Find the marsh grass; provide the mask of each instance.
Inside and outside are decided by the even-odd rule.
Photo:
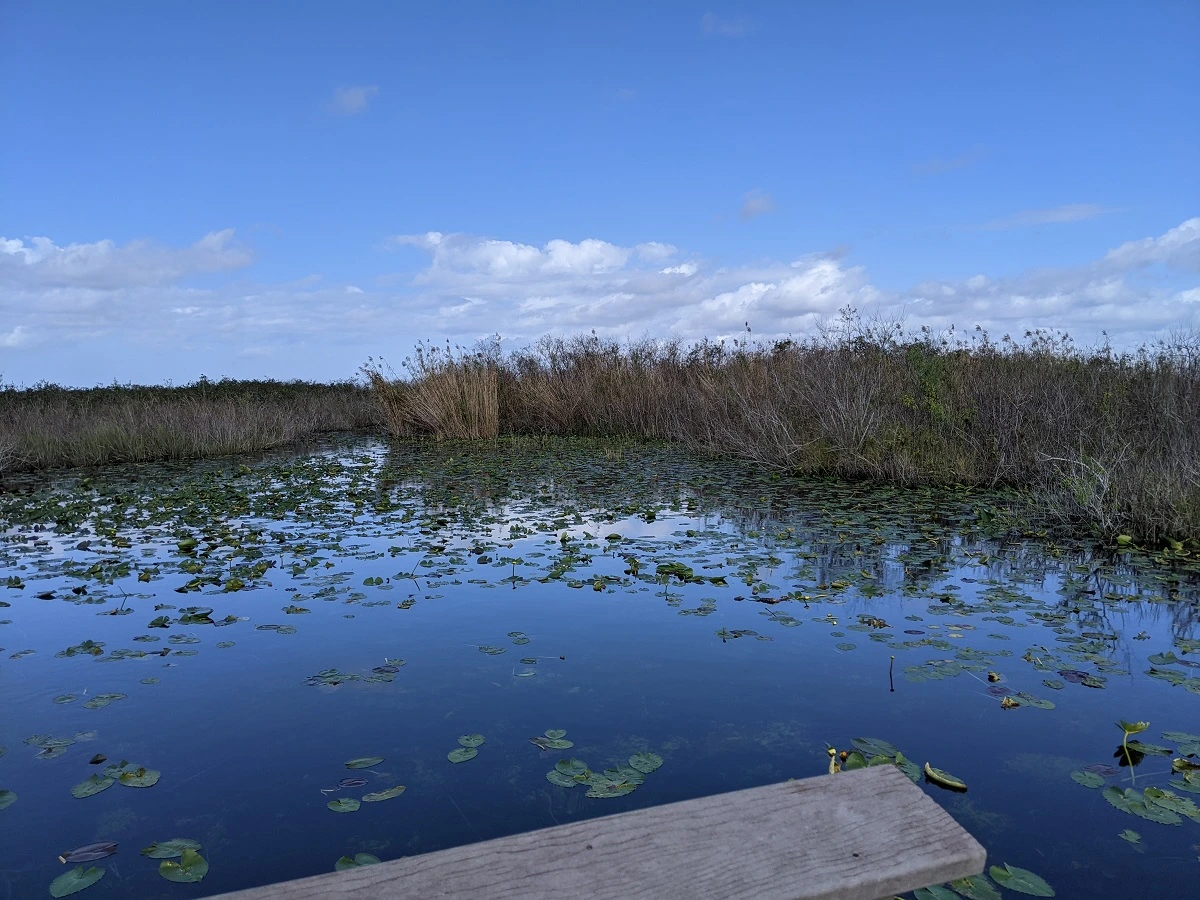
[[[381,425],[378,404],[366,386],[352,382],[321,384],[306,382],[204,380],[178,387],[114,386],[72,390],[45,384],[29,388],[0,388],[0,473],[57,467],[207,457],[262,450],[297,443],[320,433],[358,429]]]
[[[401,379],[373,363],[364,368],[392,433],[399,437],[488,438],[498,433],[633,437],[674,441],[692,449],[741,457],[778,471],[903,483],[963,484],[1019,488],[1041,517],[1108,536],[1127,531],[1142,540],[1200,539],[1200,335],[1185,335],[1124,355],[1105,347],[1081,349],[1065,336],[1038,332],[994,342],[986,333],[905,333],[896,326],[864,322],[850,313],[835,326],[805,341],[680,343],[648,340],[622,344],[592,335],[545,339],[510,354],[420,348]]]

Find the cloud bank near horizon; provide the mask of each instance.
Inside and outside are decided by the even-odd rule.
[[[551,240],[540,246],[471,235],[431,232],[388,237],[383,245],[399,253],[423,253],[422,266],[374,287],[326,281],[319,276],[265,285],[247,279],[255,256],[229,229],[205,235],[190,246],[173,248],[146,241],[58,245],[46,237],[0,240],[0,369],[8,380],[56,380],[56,358],[69,351],[79,372],[91,347],[130,361],[128,371],[95,371],[92,382],[116,379],[160,381],[178,374],[138,370],[133,362],[145,348],[171,347],[170,356],[200,371],[214,355],[243,374],[336,378],[320,366],[340,365],[341,377],[349,377],[368,354],[403,355],[417,339],[449,339],[466,344],[495,333],[514,346],[543,335],[592,331],[611,337],[729,338],[743,334],[748,321],[755,336],[766,340],[809,334],[846,308],[915,326],[984,328],[997,337],[1038,328],[1062,329],[1087,342],[1106,330],[1115,347],[1129,347],[1173,329],[1200,329],[1200,221],[1197,216],[1161,234],[1125,242],[1079,267],[1031,270],[1008,278],[979,275],[959,281],[926,281],[896,293],[874,286],[866,269],[837,252],[722,266],[661,241],[625,247],[601,239]]]

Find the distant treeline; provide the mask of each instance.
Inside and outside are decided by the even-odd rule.
[[[389,431],[396,437],[477,440],[508,433],[636,437],[674,441],[694,450],[741,457],[780,471],[904,483],[967,484],[1021,488],[1038,515],[1113,538],[1124,533],[1143,541],[1200,540],[1200,334],[1186,334],[1127,354],[1106,347],[1080,349],[1066,336],[1036,332],[994,341],[982,330],[967,335],[915,333],[846,316],[840,326],[812,338],[769,343],[653,341],[620,343],[595,337],[548,338],[515,353],[420,345],[399,374],[373,362],[363,370],[377,393]]]
[[[0,387],[0,473],[58,467],[218,456],[263,450],[296,443],[317,434],[378,426],[381,422],[378,407],[368,387],[352,381],[329,384],[295,381],[251,380],[205,380],[174,387],[125,385],[78,389],[42,384],[29,388]]]

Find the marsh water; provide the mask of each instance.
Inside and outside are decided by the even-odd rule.
[[[989,850],[989,864],[1031,870],[1063,897],[1195,897],[1200,879],[1200,771],[1200,629],[1196,628],[1200,565],[1184,551],[1107,547],[1020,531],[1001,498],[982,491],[868,487],[770,476],[745,463],[696,458],[662,446],[526,441],[489,448],[395,446],[356,437],[297,454],[67,472],[8,480],[0,504],[0,898],[44,897],[53,881],[88,898],[195,897],[333,870],[339,859],[387,860],[590,817],[828,772],[827,746],[895,759]],[[964,897],[1020,896],[1019,887],[983,879],[955,886]],[[916,768],[927,762],[966,783],[965,794],[925,782]],[[1150,722],[1122,749],[1118,720]],[[117,843],[115,855],[69,854],[92,843]]]

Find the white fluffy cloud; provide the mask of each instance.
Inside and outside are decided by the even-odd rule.
[[[344,86],[337,89],[330,104],[330,110],[344,115],[355,115],[365,111],[371,99],[380,92],[377,85],[358,85],[356,86]]]
[[[146,241],[135,241],[119,246],[111,240],[61,246],[46,237],[11,239],[0,236],[0,285],[39,289],[75,288],[103,290],[171,284],[187,276],[199,273],[225,271],[244,267],[252,261],[251,252],[235,243],[233,229],[208,234],[187,248],[168,248]]]
[[[658,241],[625,246],[597,239],[552,240],[540,245],[443,232],[394,236],[385,243],[394,248],[416,248],[424,257],[415,270],[370,284],[328,283],[316,275],[287,283],[255,284],[242,280],[201,287],[189,275],[234,270],[249,263],[252,256],[225,231],[209,235],[185,248],[167,248],[143,242],[118,246],[109,241],[61,247],[46,239],[0,240],[0,367],[6,378],[58,380],[70,361],[78,383],[130,378],[152,381],[186,376],[160,367],[187,363],[186,373],[233,374],[346,378],[370,355],[403,356],[418,338],[450,338],[467,344],[495,332],[516,345],[547,333],[570,334],[590,330],[612,337],[726,338],[742,334],[748,321],[755,336],[766,339],[808,334],[846,307],[933,328],[983,326],[996,335],[1056,327],[1088,341],[1106,329],[1117,346],[1131,346],[1173,327],[1200,328],[1200,222],[1198,217],[1156,236],[1122,243],[1083,267],[1034,270],[1014,277],[925,282],[899,293],[881,290],[840,252],[725,267]],[[87,368],[90,352],[108,368]],[[171,348],[152,362],[152,349]]]

